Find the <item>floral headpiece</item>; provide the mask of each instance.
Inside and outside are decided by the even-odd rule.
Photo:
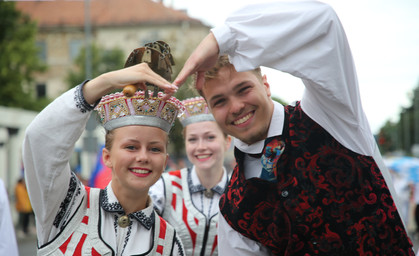
[[[181,114],[178,116],[179,120],[183,126],[184,127],[185,127],[190,124],[199,122],[210,121],[215,121],[215,120],[209,109],[205,100],[203,97],[193,97],[195,98],[191,98],[181,101],[185,108],[185,111]]]
[[[179,100],[174,97],[171,97],[165,101],[161,100],[162,92],[158,93],[157,97],[151,96],[147,97],[143,91],[138,91],[131,97],[127,97],[121,92],[104,96],[96,108],[99,114],[101,122],[105,129],[109,131],[120,127],[132,125],[141,125],[157,127],[168,133],[173,125],[175,120],[179,113],[183,112],[184,108],[183,104]]]

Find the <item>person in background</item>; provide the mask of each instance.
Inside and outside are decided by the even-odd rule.
[[[105,73],[68,91],[56,99],[41,112],[32,122],[27,129],[23,146],[23,157],[28,190],[36,218],[38,246],[38,255],[180,255],[184,255],[183,246],[175,230],[154,211],[152,202],[148,194],[149,187],[159,179],[166,166],[168,156],[167,152],[168,134],[178,113],[184,107],[176,98],[171,97],[165,102],[161,100],[162,93],[152,96],[146,96],[144,91],[138,91],[131,97],[127,97],[122,93],[106,94],[130,85],[145,89],[145,83],[162,86],[170,83],[154,72],[145,62],[122,69]],[[69,161],[76,142],[80,137],[95,106],[106,132],[103,153],[104,162],[112,171],[112,180],[105,189],[91,188],[83,185],[70,168]]]
[[[190,168],[184,168],[164,173],[159,181],[151,187],[150,194],[157,210],[161,215],[167,221],[178,231],[185,249],[186,255],[218,255],[217,243],[218,207],[219,198],[227,186],[228,176],[227,170],[223,166],[225,154],[230,147],[231,137],[221,131],[208,108],[204,98],[196,97],[181,101],[185,107],[185,111],[178,117],[183,127],[183,133],[187,158],[194,165]]]
[[[19,255],[14,226],[13,221],[11,216],[9,200],[7,191],[5,187],[2,179],[0,179],[0,255],[17,256]]]
[[[15,207],[18,213],[18,228],[22,231],[24,235],[28,235],[29,234],[29,230],[30,220],[33,216],[33,210],[30,201],[24,178],[22,176],[17,182],[15,188]]]
[[[362,108],[355,67],[344,30],[334,10],[327,4],[316,1],[276,1],[247,6],[231,14],[223,25],[213,28],[190,56],[173,84],[179,86],[191,75],[197,73],[197,88],[205,98],[217,122],[223,130],[235,138],[235,156],[237,163],[226,191],[220,199],[219,238],[219,255],[340,255],[414,255],[412,245],[393,199],[391,179],[383,161]],[[301,101],[285,106],[272,101],[270,87],[267,78],[261,74],[259,66],[270,67],[300,78],[306,87]]]

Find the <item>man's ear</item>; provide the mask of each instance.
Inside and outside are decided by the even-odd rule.
[[[269,84],[267,80],[267,76],[265,75],[262,76],[262,81],[264,85],[265,90],[268,96],[271,97],[270,85]]]

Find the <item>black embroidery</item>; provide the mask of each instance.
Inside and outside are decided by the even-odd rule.
[[[83,95],[83,91],[82,93],[83,86],[90,80],[85,80],[84,82],[76,87],[74,98],[76,106],[82,113],[85,113],[94,109],[98,103],[99,101],[94,104],[95,105],[89,105],[91,104],[87,103]]]
[[[123,248],[121,254],[122,255],[124,255],[124,252],[129,240],[131,234],[132,228],[132,221],[128,227],[127,235],[125,237]]]
[[[105,189],[100,191],[100,204],[103,209],[108,212],[113,212],[121,214],[125,214],[124,210],[123,209],[119,202],[109,202],[109,198],[108,196],[107,189]],[[130,219],[130,220],[135,219],[143,226],[149,231],[154,224],[155,213],[152,211],[149,217],[143,211],[138,211],[133,213],[127,214]],[[115,222],[114,224],[116,228],[116,226],[117,218],[115,218]]]
[[[135,212],[128,215],[130,218],[134,218],[138,221],[148,230],[150,230],[154,224],[154,222],[155,214],[153,210],[151,214],[148,218],[142,211],[137,211],[139,212]]]
[[[59,210],[54,220],[53,225],[55,228],[61,227],[62,230],[65,226],[65,222],[66,218],[69,213],[68,211],[70,208],[70,204],[75,202],[73,201],[74,197],[75,197],[81,193],[81,184],[79,180],[77,178],[74,173],[71,173],[71,177],[67,194],[63,201],[62,201],[60,205]]]
[[[185,255],[183,249],[182,243],[181,243],[176,235],[176,233],[175,231],[174,242],[177,245],[178,249],[178,255],[184,256]]]

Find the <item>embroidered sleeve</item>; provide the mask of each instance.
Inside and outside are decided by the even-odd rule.
[[[87,103],[83,95],[83,90],[82,92],[84,85],[90,80],[85,80],[84,82],[76,87],[74,98],[77,108],[83,113],[85,113],[89,111],[92,111],[100,101],[100,98],[94,105],[90,105],[89,103]]]

